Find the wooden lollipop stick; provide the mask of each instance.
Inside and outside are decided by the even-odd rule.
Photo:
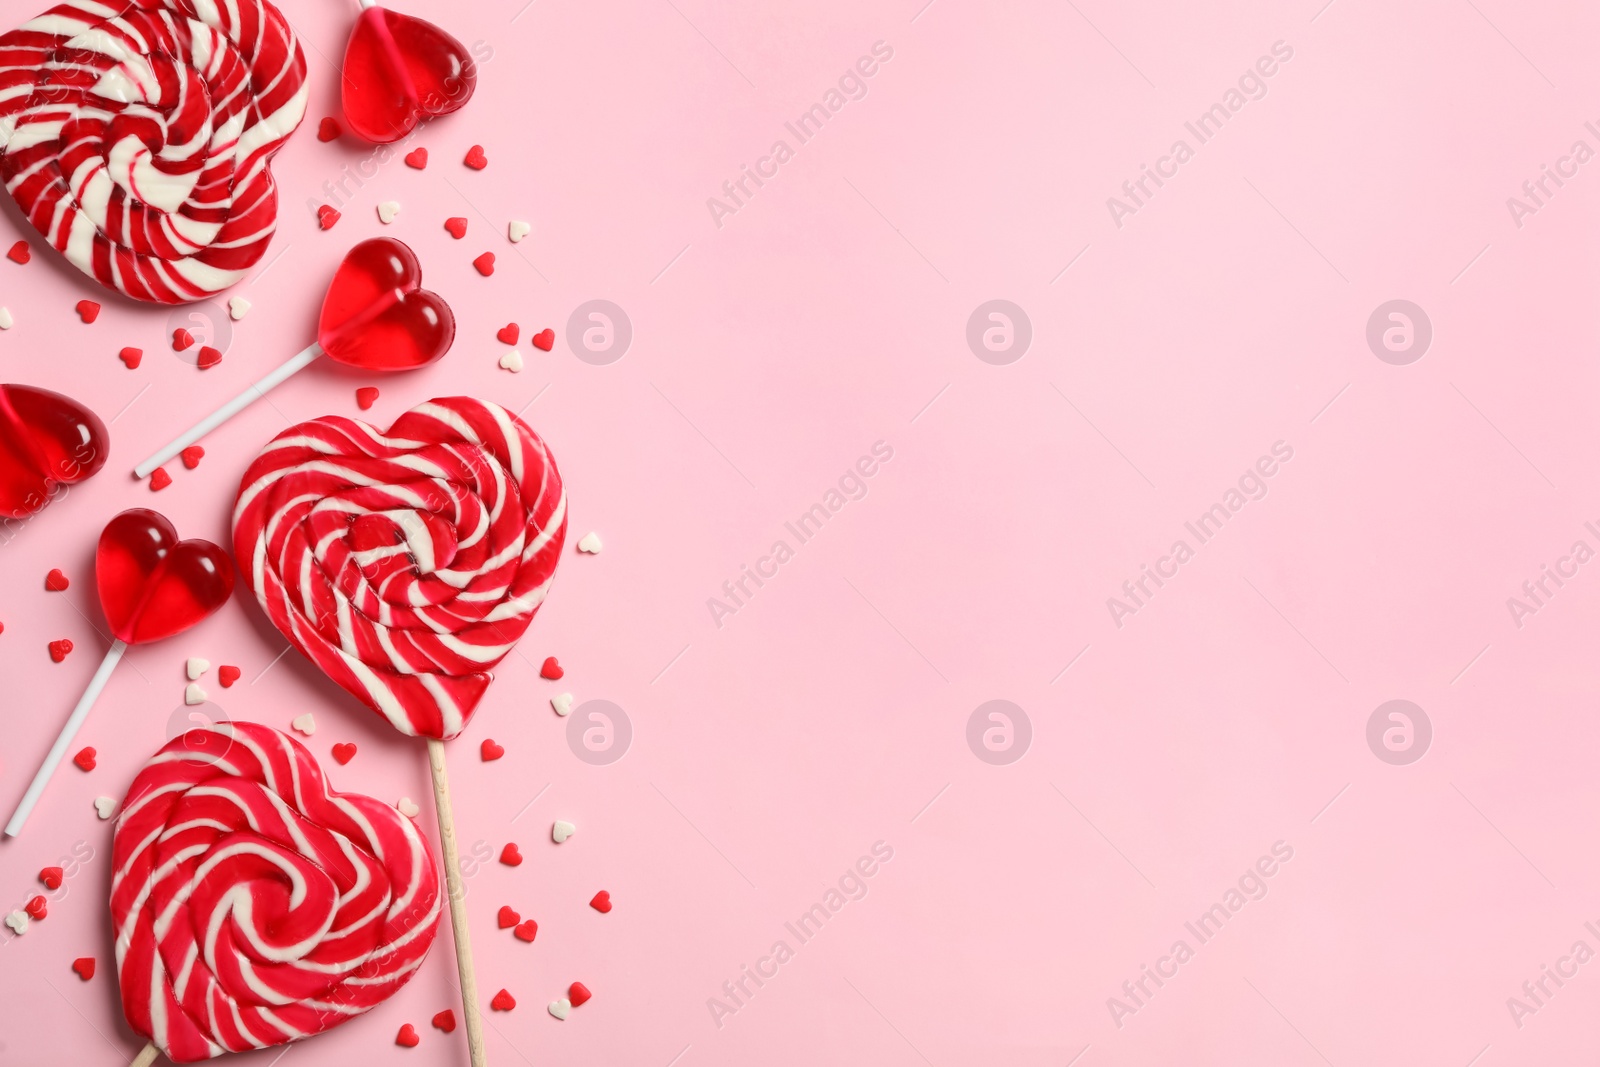
[[[129,1067],[147,1067],[154,1062],[159,1054],[158,1048],[152,1043],[147,1043],[130,1064]]]
[[[482,1025],[459,860],[443,743],[431,738],[427,741],[429,759],[446,879],[470,1057],[471,1067],[486,1067]]]

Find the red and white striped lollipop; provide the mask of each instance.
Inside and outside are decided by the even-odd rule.
[[[261,258],[276,227],[277,196],[269,161],[302,120],[307,102],[305,57],[287,21],[268,0],[116,0],[66,0],[0,38],[0,176],[23,212],[50,244],[96,281],[140,300],[170,305],[204,299],[233,285]]]
[[[131,1027],[174,1062],[183,1063],[305,1039],[362,1014],[397,991],[419,968],[436,934],[441,908],[440,882],[429,849],[410,819],[371,797],[333,792],[309,751],[284,733],[256,724],[224,722],[186,732],[165,745],[137,774],[114,831],[111,909],[123,1010]]]

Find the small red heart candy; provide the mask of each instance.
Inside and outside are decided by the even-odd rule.
[[[45,581],[46,590],[57,592],[66,590],[70,585],[70,581],[61,569],[57,568],[48,572]]]
[[[109,437],[105,426],[93,412],[63,394],[21,385],[0,385],[0,517],[21,518],[41,510],[61,493],[64,486],[83,481],[100,470],[109,452]]]
[[[403,1047],[416,1047],[420,1042],[420,1037],[411,1023],[401,1025],[396,1038],[396,1044]]]
[[[185,447],[179,454],[184,467],[192,470],[197,468],[205,454],[204,447],[197,445]]]
[[[71,966],[84,982],[93,979],[96,969],[96,960],[92,957],[84,957],[74,960]]]
[[[404,158],[405,163],[414,169],[420,170],[425,169],[428,159],[428,150],[424,147],[418,147],[411,152],[406,154]]]
[[[474,268],[483,276],[488,277],[494,273],[495,265],[495,255],[491,252],[486,252],[472,261]]]
[[[175,351],[183,351],[190,347],[195,343],[195,339],[189,330],[185,328],[178,328],[174,330],[172,345]]]
[[[546,658],[541,667],[540,672],[541,677],[551,680],[558,680],[564,676],[564,670],[559,664],[556,657],[552,656]]]
[[[76,310],[84,324],[93,323],[97,318],[101,310],[101,305],[94,301],[85,299],[79,301],[76,305]]]
[[[480,145],[473,145],[469,150],[464,159],[464,164],[469,168],[480,171],[486,168],[488,161],[483,149]]]
[[[157,492],[169,487],[172,483],[172,479],[169,473],[162,467],[158,467],[153,471],[150,479],[149,486],[152,492]]]
[[[446,1033],[452,1032],[457,1026],[453,1010],[447,1009],[438,1013],[432,1018],[431,1022],[434,1027]]]
[[[609,913],[613,907],[610,896],[609,891],[605,890],[601,890],[590,900],[590,906],[597,911],[603,914]]]
[[[513,322],[500,329],[497,333],[497,339],[507,345],[516,345],[520,337],[520,330],[519,325]]]
[[[39,880],[49,889],[54,890],[60,888],[64,875],[64,870],[60,867],[46,867],[39,872]]]
[[[48,643],[48,649],[50,657],[55,663],[60,663],[74,650],[73,642],[67,638]]]
[[[28,263],[31,258],[31,249],[26,240],[18,240],[11,248],[7,254],[8,258],[17,263],[22,264]]]
[[[143,353],[141,349],[132,347],[124,347],[119,354],[119,357],[129,369],[137,369],[142,361]]]
[[[523,860],[517,845],[514,843],[508,843],[503,849],[500,855],[499,860],[502,864],[515,867],[519,865]]]
[[[332,755],[335,761],[342,765],[348,764],[355,756],[358,747],[353,743],[336,743],[332,748]]]
[[[520,914],[508,906],[503,906],[499,909],[497,920],[499,928],[503,929],[513,927],[517,925],[521,922]]]
[[[426,365],[445,355],[455,336],[455,321],[449,306],[435,293],[421,289],[422,268],[410,248],[394,238],[373,238],[357,244],[347,255],[329,287],[319,318],[318,342],[335,362],[370,370],[403,370]]]
[[[493,1010],[509,1012],[515,1008],[517,1002],[506,989],[502,989],[490,1000],[490,1006]]]
[[[480,753],[482,761],[487,762],[497,760],[503,756],[505,752],[504,747],[496,743],[491,739],[485,739],[480,745]]]
[[[472,57],[459,41],[432,23],[374,6],[364,10],[353,28],[344,58],[341,91],[344,115],[353,132],[370,142],[384,144],[401,140],[420,120],[454,112],[466,103],[475,89],[476,67]]]
[[[239,667],[225,665],[218,668],[218,674],[219,682],[223,688],[231,687],[241,676],[241,671]]]
[[[450,217],[445,222],[445,229],[456,239],[461,239],[466,235],[468,219],[461,217]]]
[[[342,217],[340,212],[325,203],[317,208],[317,216],[319,227],[325,231],[331,229]]]
[[[223,355],[221,351],[211,346],[201,346],[197,356],[197,365],[202,371],[218,364],[222,361]]]
[[[573,1007],[578,1007],[592,998],[592,992],[581,982],[573,982],[569,987],[567,998]]]
[[[552,349],[555,337],[553,329],[547,328],[532,336],[531,340],[533,345],[540,350],[548,352]]]
[[[26,913],[35,920],[43,920],[47,914],[47,902],[45,896],[37,895],[29,900],[25,906]]]
[[[539,936],[539,924],[530,919],[527,922],[523,923],[511,932],[516,935],[518,940],[523,941],[530,941]]]
[[[73,758],[73,762],[85,772],[93,771],[96,766],[97,751],[93,746],[82,748]]]
[[[355,394],[358,407],[362,410],[369,410],[376,402],[379,396],[379,389],[375,387],[362,387],[357,389]]]
[[[319,124],[318,135],[318,140],[325,143],[337,139],[342,133],[342,128],[336,119],[332,117],[324,117]]]
[[[101,605],[114,636],[127,643],[136,644],[161,639],[191,628],[222,607],[234,588],[234,566],[227,552],[213,543],[199,539],[179,540],[173,525],[161,515],[148,509],[130,509],[114,517],[101,532],[96,555],[96,577]]]

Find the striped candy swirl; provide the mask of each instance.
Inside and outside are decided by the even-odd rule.
[[[446,740],[460,733],[492,680],[491,671],[525,631],[546,594],[566,535],[566,503],[560,475],[546,446],[525,423],[496,404],[460,396],[432,400],[402,415],[386,433],[353,418],[327,417],[293,426],[272,440],[243,477],[234,513],[234,551],[260,603],[280,631],[328,675],[406,734]]]
[[[312,755],[291,737],[261,725],[225,722],[189,731],[165,745],[136,776],[115,826],[111,907],[122,1001],[129,1024],[177,1063],[296,1041],[331,1028],[373,1007],[404,985],[424,959],[438,928],[441,892],[431,853],[410,819],[370,797],[332,792]]]
[[[171,305],[203,299],[234,285],[261,258],[275,229],[278,197],[268,164],[303,118],[307,100],[305,57],[289,24],[268,0],[67,0],[0,38],[0,177],[30,222],[82,272],[136,299]]]

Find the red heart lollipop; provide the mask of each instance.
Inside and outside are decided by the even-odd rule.
[[[358,18],[347,46],[341,79],[343,109],[353,132],[369,141],[382,144],[398,141],[412,130],[419,120],[453,112],[465,104],[475,89],[476,68],[472,58],[459,41],[431,23],[379,7],[368,7]]]
[[[228,552],[214,543],[197,539],[180,541],[172,524],[160,514],[146,509],[130,509],[113,518],[103,530],[96,553],[96,576],[101,606],[116,638],[131,645],[166,638],[198,624],[228,601],[235,580]]]
[[[109,454],[107,428],[93,412],[63,394],[21,385],[0,385],[0,516],[18,519],[40,510],[56,496],[62,486],[77,483],[97,473]]]
[[[451,310],[437,294],[421,289],[421,267],[410,247],[392,238],[373,238],[354,246],[345,258],[327,292],[319,320],[318,341],[325,353],[336,362],[369,370],[403,370],[425,365],[442,357],[452,344],[456,325]]]

